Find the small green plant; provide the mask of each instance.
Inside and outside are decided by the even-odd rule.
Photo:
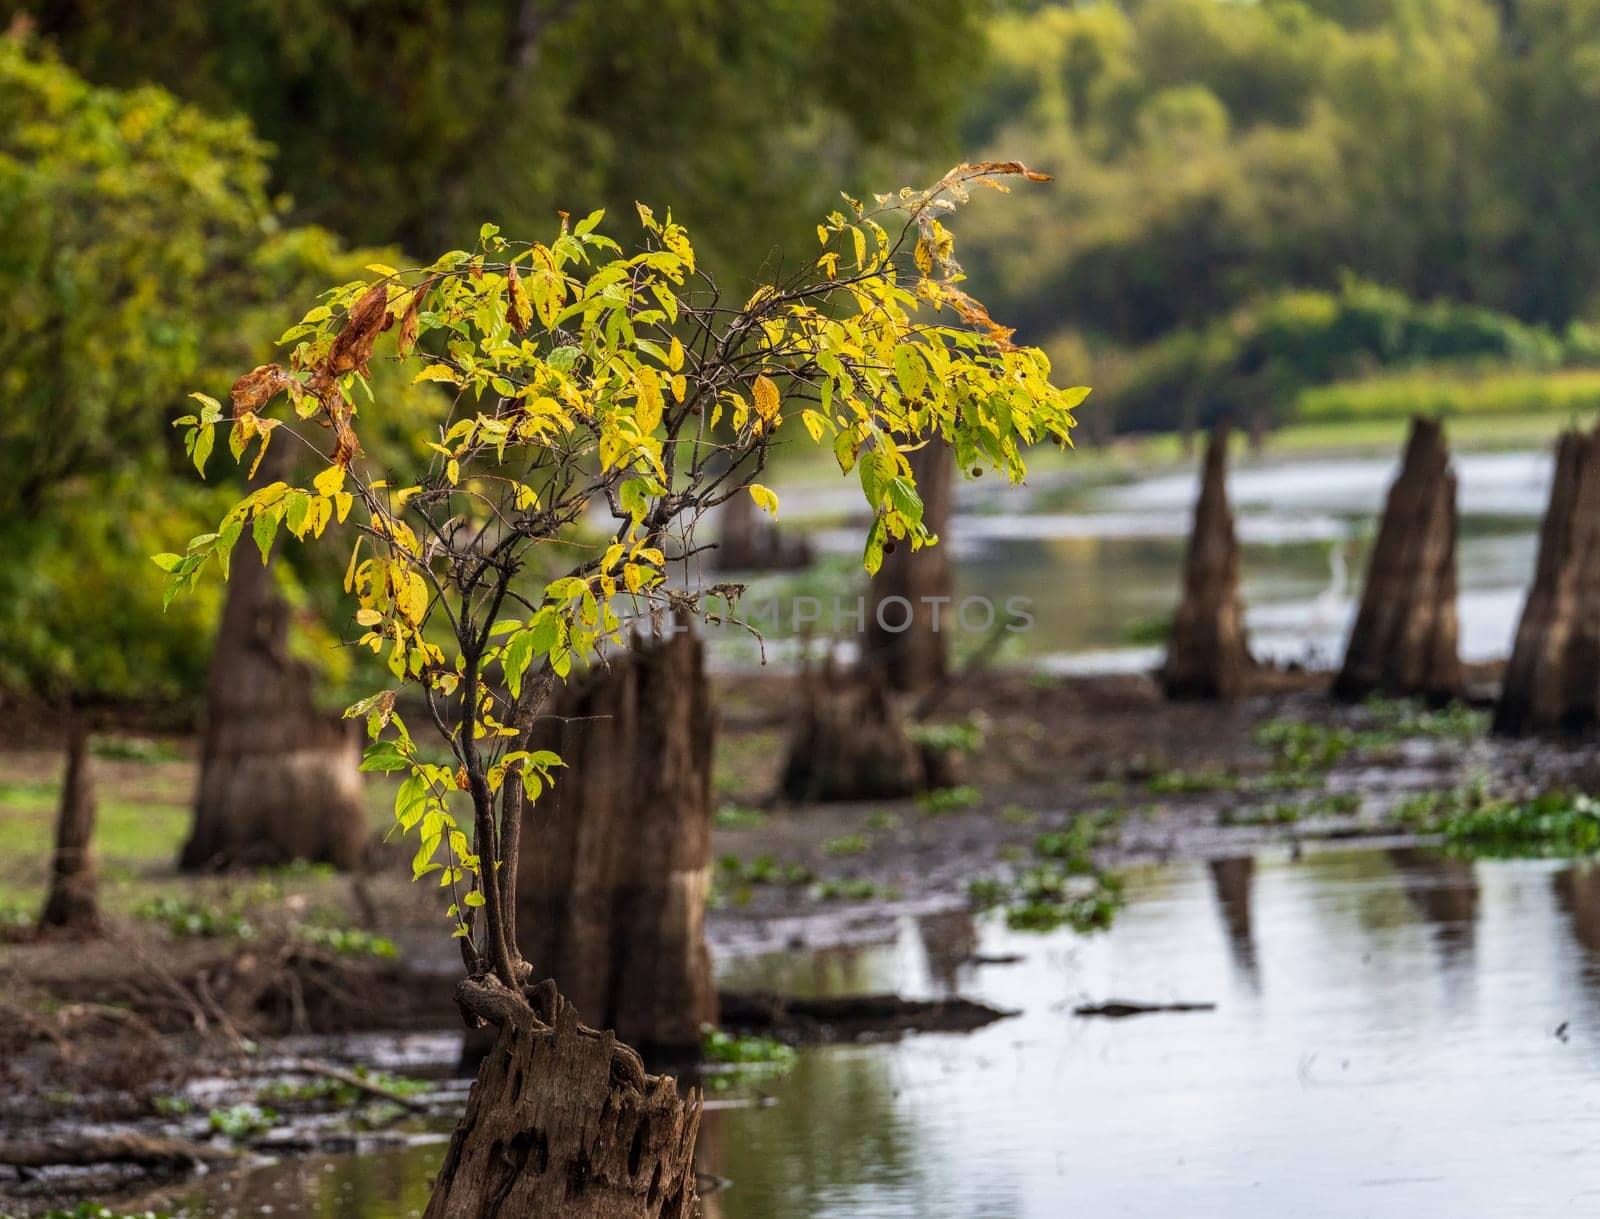
[[[304,1106],[325,1104],[335,1107],[351,1107],[371,1094],[341,1080],[323,1077],[315,1077],[301,1081],[285,1079],[276,1081],[260,1089],[256,1095],[257,1103]],[[426,1081],[374,1071],[358,1066],[352,1071],[356,1076],[399,1096],[414,1097],[427,1092],[430,1086]]]
[[[163,926],[175,938],[224,938],[249,939],[255,936],[255,928],[241,913],[197,899],[169,897],[151,899],[137,908],[136,917]]]
[[[968,885],[968,899],[973,908],[981,911],[992,909],[1005,903],[1010,898],[1011,888],[1005,882],[991,877],[982,877],[971,880]]]
[[[1124,645],[1132,647],[1151,647],[1165,645],[1171,637],[1173,620],[1171,615],[1158,615],[1138,618],[1129,621],[1120,631],[1120,640]]]
[[[1395,810],[1395,816],[1425,833],[1441,834],[1452,848],[1466,854],[1508,857],[1529,856],[1579,856],[1600,853],[1600,801],[1583,794],[1549,791],[1522,803],[1490,795],[1480,788],[1416,798]]]
[[[823,842],[821,848],[824,854],[833,857],[851,856],[864,854],[870,848],[870,839],[864,834],[858,833],[831,838]]]
[[[212,1131],[232,1139],[241,1141],[255,1137],[279,1124],[281,1117],[276,1111],[248,1102],[242,1102],[231,1106],[212,1110],[208,1115],[208,1122]]]
[[[1186,794],[1197,794],[1235,790],[1240,782],[1236,777],[1222,772],[1206,770],[1188,771],[1175,769],[1155,773],[1146,782],[1147,791],[1155,795]]]
[[[891,831],[899,827],[900,820],[897,814],[880,809],[872,812],[866,819],[866,829],[875,832],[882,832]]]
[[[728,803],[718,807],[713,816],[715,826],[720,829],[737,830],[759,827],[767,821],[769,815],[761,810]]]
[[[1018,825],[1031,825],[1038,821],[1038,813],[1017,804],[1007,804],[1001,811],[1002,818],[1008,823]]]
[[[177,1117],[189,1114],[193,1108],[192,1102],[186,1097],[175,1095],[155,1096],[150,1103],[157,1114],[168,1117]]]
[[[907,729],[907,734],[913,744],[925,750],[944,752],[953,751],[965,754],[974,753],[983,745],[985,734],[981,725],[972,719],[956,722],[914,724]]]
[[[137,737],[111,736],[96,736],[90,740],[90,752],[97,759],[151,763],[180,761],[183,757],[182,750],[173,742]]]
[[[880,886],[868,878],[858,877],[854,878],[836,878],[824,880],[814,885],[811,890],[811,895],[815,900],[825,902],[838,901],[861,902],[876,900],[897,901],[903,896],[897,888],[890,886]]]
[[[978,789],[970,785],[963,785],[955,787],[936,789],[917,796],[918,804],[927,815],[937,815],[968,810],[977,807],[981,802],[982,797]]]
[[[793,1064],[798,1056],[794,1048],[773,1038],[754,1036],[737,1036],[709,1026],[703,1030],[702,1057],[705,1061],[743,1066],[747,1065],[768,1064],[786,1067]]]
[[[296,936],[310,944],[341,956],[352,957],[372,957],[382,959],[396,959],[400,954],[394,940],[359,929],[300,924],[295,929]]]

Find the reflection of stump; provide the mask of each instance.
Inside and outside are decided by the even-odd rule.
[[[1244,692],[1253,664],[1246,641],[1240,592],[1240,554],[1226,492],[1228,428],[1220,424],[1211,434],[1185,563],[1183,596],[1173,624],[1167,655],[1158,677],[1167,697],[1175,699],[1230,699]]]
[[[1389,493],[1382,522],[1368,568],[1360,608],[1334,692],[1337,697],[1355,700],[1376,692],[1446,701],[1461,694],[1463,679],[1457,646],[1456,483],[1440,423],[1419,417],[1414,421],[1400,472]]]
[[[724,504],[717,516],[721,526],[715,550],[710,555],[711,566],[718,571],[767,571],[800,569],[809,566],[813,558],[812,549],[806,538],[786,536],[779,525],[767,518],[757,507],[752,497],[742,490]]]
[[[785,797],[794,801],[841,801],[897,798],[915,793],[923,784],[923,763],[918,749],[908,737],[898,711],[877,667],[869,666],[859,673],[840,673],[830,655],[818,669],[804,676],[804,700],[788,750],[780,786]]]
[[[535,730],[530,748],[555,750],[566,763],[554,786],[528,808],[520,843],[517,925],[519,945],[538,976],[551,976],[586,1017],[644,1050],[698,1048],[702,1025],[716,1020],[715,996],[703,926],[711,859],[711,790],[713,715],[701,641],[687,631],[661,643],[640,642],[564,690]]]
[[[1568,432],[1560,439],[1548,508],[1542,525],[1535,577],[1524,607],[1493,722],[1494,732],[1512,736],[1556,728],[1588,728],[1596,725],[1600,699],[1600,436]]]
[[[462,988],[480,992],[499,1006],[498,1040],[484,1060],[442,1164],[425,1217],[431,1219],[689,1219],[700,1214],[693,1158],[701,1109],[698,1094],[682,1100],[672,1077],[646,1075],[638,1054],[609,1034],[580,1025],[577,1012],[547,983],[529,992],[532,1008],[505,991],[464,983]]]
[[[946,679],[948,656],[947,639],[956,622],[948,532],[953,510],[956,464],[950,448],[936,435],[907,456],[923,505],[923,525],[941,539],[938,544],[913,551],[908,540],[899,541],[870,581],[864,642],[864,666],[877,669],[890,690],[901,693],[929,689]]]
[[[57,816],[56,839],[49,892],[40,919],[41,927],[95,934],[100,928],[96,878],[92,855],[96,803],[88,748],[89,732],[82,718],[75,717],[69,727],[67,763]]]
[[[180,861],[185,870],[247,866],[273,866],[296,860],[329,863],[341,868],[356,868],[364,859],[369,829],[361,774],[359,740],[351,725],[315,707],[310,669],[288,653],[289,608],[247,541],[233,555],[232,573],[209,678],[194,826]]]

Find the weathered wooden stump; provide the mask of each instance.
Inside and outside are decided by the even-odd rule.
[[[1534,582],[1527,597],[1493,719],[1493,732],[1504,735],[1524,735],[1545,730],[1591,730],[1600,720],[1600,434],[1565,433],[1558,442],[1555,472],[1548,506],[1542,525]]]
[[[76,716],[69,722],[67,759],[58,813],[50,885],[40,919],[40,927],[94,935],[101,927],[92,849],[97,809],[88,747],[89,729],[81,717]]]
[[[855,672],[840,671],[830,656],[803,676],[804,695],[787,752],[779,789],[791,801],[845,801],[898,798],[915,793],[925,785],[925,769],[920,750],[911,741],[881,669],[870,664]]]
[[[1460,695],[1464,686],[1458,643],[1456,539],[1457,535],[1456,483],[1441,425],[1435,420],[1414,418],[1400,473],[1391,488],[1368,569],[1358,614],[1333,691],[1336,697],[1355,701],[1376,692],[1446,702]]]
[[[716,1022],[716,999],[703,929],[711,862],[711,788],[714,717],[700,638],[684,631],[663,642],[640,642],[563,690],[548,716],[537,723],[530,748],[555,750],[567,764],[555,785],[527,809],[520,841],[516,933],[535,976],[549,976],[588,1018],[645,1052],[697,1050],[704,1024]]]
[[[457,991],[465,1010],[489,1016],[498,1038],[482,1063],[437,1178],[424,1219],[691,1219],[701,1214],[693,1165],[701,1109],[698,1093],[681,1098],[674,1078],[646,1075],[640,1056],[610,1033],[585,1027],[549,981],[527,992],[528,1003],[503,988],[465,981]]]
[[[945,680],[948,671],[948,635],[956,620],[947,534],[953,511],[956,472],[952,450],[936,435],[908,457],[923,505],[923,524],[942,539],[939,544],[916,551],[903,539],[886,555],[868,587],[863,666],[877,669],[889,690],[899,693],[925,690]]]
[[[1236,698],[1245,691],[1254,663],[1247,646],[1240,592],[1240,553],[1226,491],[1228,428],[1222,424],[1211,431],[1185,564],[1182,600],[1175,616],[1167,654],[1157,678],[1168,698],[1207,700]]]

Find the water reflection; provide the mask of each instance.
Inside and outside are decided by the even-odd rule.
[[[1208,863],[1218,908],[1223,918],[1233,963],[1240,976],[1254,991],[1259,985],[1256,956],[1251,923],[1251,887],[1256,863],[1252,855],[1232,858],[1215,860]]]

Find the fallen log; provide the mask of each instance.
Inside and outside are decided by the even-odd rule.
[[[1216,1010],[1216,1004],[1212,1002],[1145,1003],[1125,1000],[1110,1000],[1099,1004],[1084,1004],[1073,1008],[1073,1015],[1081,1017],[1101,1017],[1117,1019],[1146,1014],[1188,1012],[1207,1012]]]
[[[912,1032],[967,1032],[1020,1013],[957,997],[930,1000],[908,999],[891,993],[836,997],[796,997],[765,992],[725,993],[718,995],[721,1027],[743,1034],[761,1034],[801,1043],[825,1043],[871,1036],[896,1036]]]
[[[0,1164],[17,1168],[81,1167],[105,1164],[130,1164],[147,1169],[189,1171],[200,1166],[237,1159],[237,1153],[230,1148],[196,1143],[188,1140],[124,1132],[59,1136],[0,1141]]]

